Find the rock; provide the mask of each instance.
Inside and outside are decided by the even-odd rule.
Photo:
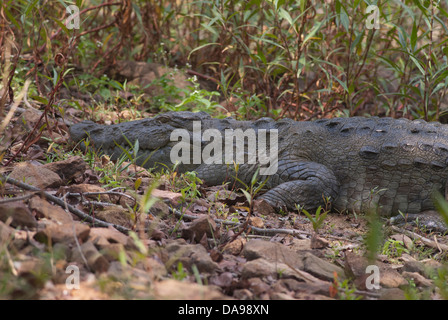
[[[2,246],[11,240],[12,240],[12,236],[15,230],[1,221],[0,222],[0,247],[4,247]]]
[[[73,222],[71,214],[62,209],[61,207],[50,204],[49,202],[37,196],[30,199],[29,204],[29,208],[34,211],[35,211],[38,218],[46,218],[54,221],[60,224],[65,224]]]
[[[135,245],[130,237],[120,232],[111,226],[107,228],[90,228],[89,240],[96,244],[96,243],[101,242],[99,243],[105,244],[104,240],[109,244],[119,243],[128,248],[135,248]]]
[[[301,239],[293,238],[292,241],[291,245],[291,249],[295,251],[300,251],[311,250],[311,240],[309,239]]]
[[[402,271],[402,275],[405,279],[409,279],[413,280],[416,285],[420,287],[430,287],[433,285],[433,281],[428,279],[427,279],[420,274],[416,272],[408,272],[404,271],[403,273]]]
[[[157,201],[159,202],[154,203],[149,210],[149,213],[156,217],[160,217],[160,218],[168,216],[170,214],[170,210],[168,205],[165,203],[161,201]]]
[[[146,257],[146,258],[140,261],[136,266],[140,268],[145,272],[152,278],[150,279],[161,279],[166,277],[168,273],[166,269],[164,264],[158,259],[151,257]]]
[[[177,207],[180,203],[180,199],[181,201],[182,194],[164,190],[154,189],[151,194],[152,196],[168,201],[175,207]]]
[[[251,225],[258,228],[262,228],[264,227],[264,223],[263,219],[262,219],[259,217],[250,217],[249,220],[250,225]]]
[[[223,252],[229,254],[235,255],[239,255],[242,251],[246,243],[247,242],[245,238],[239,237],[237,238],[231,242],[226,244],[223,249]]]
[[[231,286],[233,282],[234,278],[231,272],[223,272],[223,273],[219,275],[215,275],[211,277],[210,278],[209,283],[217,286],[223,288],[227,288]]]
[[[424,276],[429,277],[431,277],[438,273],[437,272],[437,271],[439,268],[443,268],[443,266],[440,262],[433,259],[425,259],[420,261],[422,263],[423,263],[425,269],[424,274]]]
[[[6,222],[10,218],[11,220],[10,225],[13,227],[20,227],[33,228],[37,227],[37,222],[30,211],[27,206],[20,202],[11,202],[5,203],[0,205],[0,221]]]
[[[187,239],[193,239],[197,242],[200,242],[205,233],[208,238],[213,238],[218,234],[216,233],[217,227],[215,221],[211,217],[207,215],[203,215],[192,222],[188,228],[182,230],[182,238]]]
[[[119,206],[108,206],[101,210],[102,211],[97,211],[95,215],[98,219],[111,223],[129,228],[133,227],[133,221],[132,221],[130,212],[126,209]]]
[[[411,261],[405,261],[402,270],[405,272],[415,273],[419,273],[424,276],[426,267],[425,266],[422,262],[409,260]]]
[[[247,289],[238,289],[234,291],[233,296],[235,299],[240,300],[254,300],[253,293]]]
[[[311,238],[311,243],[310,245],[312,249],[321,249],[325,248],[329,246],[329,241],[320,237],[315,233],[314,232]]]
[[[99,186],[91,184],[75,184],[77,185],[72,185],[68,187],[61,188],[58,192],[58,193],[62,194],[66,192],[75,193],[82,193],[80,194],[89,193],[105,193],[106,191],[105,189]],[[91,195],[82,195],[85,197],[92,200],[98,201],[98,197],[101,201],[106,202],[110,202],[110,198],[109,195],[105,194],[93,194]]]
[[[253,208],[254,212],[258,214],[259,215],[269,216],[270,215],[276,215],[275,207],[274,209],[266,200],[262,199],[255,199],[254,202]]]
[[[266,283],[259,278],[260,277],[256,277],[254,278],[249,278],[247,281],[248,285],[249,283],[249,288],[256,296],[260,296],[265,293],[269,292],[271,288],[271,286]]]
[[[401,241],[406,248],[410,249],[414,247],[414,243],[412,239],[407,236],[403,234],[395,234],[389,237],[396,241]]]
[[[50,238],[53,243],[57,243],[61,242],[66,243],[75,243],[75,234],[80,242],[85,242],[88,238],[90,231],[90,227],[86,225],[79,223],[73,223],[75,224],[52,225],[48,226],[43,230],[39,231],[34,235],[34,239],[47,245]]]
[[[101,253],[109,262],[113,262],[119,259],[121,253],[126,252],[126,249],[125,249],[123,244],[119,243],[104,243],[100,240],[101,241],[93,242],[95,246],[99,248]]]
[[[298,281],[295,279],[281,279],[277,282],[289,291],[295,292],[295,297],[299,299],[307,299],[302,295],[311,296],[321,296],[327,299],[330,294],[330,289],[331,283],[322,281],[310,282],[306,282]]]
[[[369,264],[368,259],[362,256],[360,256],[352,252],[346,252],[345,255],[345,264],[344,266],[346,274],[351,278],[357,278],[364,277],[366,274],[366,269]]]
[[[407,285],[408,283],[404,277],[397,271],[392,269],[384,269],[380,268],[380,286],[384,287],[385,288],[396,288]]]
[[[263,278],[271,277],[274,279],[278,279],[284,277],[297,279],[302,281],[306,281],[306,278],[301,275],[305,274],[306,276],[306,272],[304,273],[296,272],[296,270],[283,263],[279,262],[272,262],[267,260],[263,258],[257,258],[257,259],[246,262],[243,266],[241,273],[241,277],[244,279],[254,278],[258,277]]]
[[[44,164],[43,167],[57,174],[66,182],[71,180],[75,180],[76,178],[81,177],[88,167],[86,162],[79,156],[73,156],[65,160]]]
[[[279,243],[270,242],[258,239],[254,239],[247,242],[243,250],[242,255],[248,260],[252,260],[256,259],[261,258],[271,261],[284,263],[294,268],[299,269],[303,269],[303,256],[297,253],[291,249]]]
[[[11,173],[9,177],[17,180],[34,186],[41,189],[56,187],[60,186],[62,184],[62,180],[59,175],[52,171],[41,166],[37,166],[24,162],[23,162],[16,165]]]
[[[190,283],[183,281],[179,281],[170,279],[157,282],[153,283],[153,293],[155,299],[166,300],[220,300],[228,298],[222,294],[216,289],[212,286],[205,286],[194,283]]]
[[[389,289],[381,289],[381,293],[379,299],[382,300],[405,300],[406,298],[404,293],[403,290],[396,288],[393,288]]]
[[[177,240],[167,245],[162,252],[162,259],[167,267],[177,268],[178,263],[181,262],[184,267],[191,271],[191,267],[194,263],[200,272],[212,273],[218,268],[218,264],[213,261],[208,254],[206,250],[202,245],[198,244],[193,245],[185,244],[184,240],[181,241]]]
[[[97,272],[106,272],[109,267],[109,263],[107,259],[98,251],[92,242],[87,242],[81,245],[81,253],[77,246],[74,246],[72,253],[72,259],[71,257],[72,262],[84,263],[84,259],[85,258],[87,261],[87,265],[92,271]],[[84,256],[83,259],[82,255]]]
[[[275,292],[270,294],[270,298],[273,300],[296,300],[295,298],[288,294]]]
[[[345,279],[345,275],[343,269],[327,261],[317,257],[310,253],[306,251],[305,256],[303,261],[304,265],[303,269],[309,273],[315,276],[320,279],[331,281],[334,279],[334,275],[337,274],[338,278],[342,280]]]

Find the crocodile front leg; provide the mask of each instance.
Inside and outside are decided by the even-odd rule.
[[[286,207],[289,209],[295,209],[296,204],[307,210],[312,210],[325,203],[325,199],[328,198],[333,201],[337,198],[340,185],[337,179],[332,171],[324,165],[313,162],[303,161],[304,162],[292,161],[280,161],[277,175],[273,176],[269,185],[277,185],[260,197],[265,200],[274,207]]]

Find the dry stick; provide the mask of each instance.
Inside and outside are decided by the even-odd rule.
[[[306,231],[293,229],[273,228],[267,229],[251,226],[249,226],[251,231],[254,231],[255,234],[265,236],[273,236],[277,234],[286,234],[290,235],[295,236],[302,239],[307,239],[314,233]],[[170,212],[176,216],[180,218],[185,218],[190,220],[194,220],[199,218],[200,216],[191,215],[187,214],[183,214],[178,210],[174,210],[171,208],[169,208]],[[214,221],[219,224],[235,226],[233,227],[237,228],[244,226],[245,222],[242,223],[238,222],[229,221],[215,218]],[[329,235],[325,235],[325,237],[336,240],[339,240],[351,242],[361,242],[360,240],[350,239]]]
[[[7,198],[0,200],[0,204],[2,204],[12,202],[20,201],[28,199],[36,194],[35,192],[19,197],[9,198]]]
[[[305,231],[299,231],[292,229],[267,229],[250,226],[250,230],[254,231],[256,234],[263,235],[268,235],[272,236],[279,233],[288,234],[299,237],[303,239],[312,234]],[[199,216],[190,215],[186,214],[182,214],[179,210],[174,210],[171,208],[169,208],[171,212],[176,216],[182,218],[186,218],[192,220],[198,219]],[[217,223],[225,225],[231,225],[237,227],[241,227],[246,223],[234,222],[215,218],[214,221]]]
[[[423,244],[432,248],[437,249],[442,252],[444,251],[448,251],[448,245],[447,245],[432,241],[429,239],[412,232],[405,229],[399,228],[395,226],[392,226],[392,230],[405,234],[415,240],[420,240]]]
[[[111,226],[123,233],[127,234],[131,230],[125,227],[111,223],[110,223],[94,218],[78,209],[66,203],[61,199],[46,192],[38,188],[0,174],[0,181],[9,183],[26,190],[36,191],[41,193],[49,200],[64,208],[67,208],[70,212],[74,214],[81,219],[100,227],[107,227]]]

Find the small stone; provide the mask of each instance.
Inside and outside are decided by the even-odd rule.
[[[89,240],[95,243],[101,239],[105,239],[109,243],[118,243],[128,247],[135,247],[130,237],[120,232],[111,226],[107,228],[90,228]]]
[[[223,252],[229,254],[235,255],[239,255],[242,251],[247,241],[243,238],[239,237],[233,241],[229,243],[226,244],[223,249]]]
[[[75,223],[73,228],[73,224],[69,224],[57,225],[55,224],[47,226],[44,230],[39,231],[34,235],[34,239],[42,243],[47,244],[49,239],[51,239],[52,243],[64,242],[65,243],[75,243],[75,236],[82,242],[86,241],[89,235],[90,231],[90,227],[86,225],[79,223]]]
[[[422,263],[418,261],[405,261],[402,270],[405,272],[409,272],[414,273],[416,272],[422,274],[422,275],[425,274],[425,265]]]
[[[103,188],[99,186],[91,184],[77,184],[67,187],[61,188],[58,193],[63,193],[67,192],[74,193],[82,193],[80,194],[89,193],[99,193],[101,194],[84,195],[83,196],[89,199],[97,201],[98,201],[99,198],[101,200],[99,201],[110,202],[110,198],[109,195],[100,193],[105,193],[107,191]]]
[[[381,289],[381,294],[379,298],[381,300],[402,300],[406,299],[404,292],[404,291],[398,288],[384,288],[386,289]]]
[[[30,211],[27,206],[20,202],[11,202],[9,203],[5,203],[0,206],[0,220],[5,222],[9,219],[11,219],[10,225],[13,227],[18,227],[37,228],[37,222]]]
[[[301,239],[293,238],[292,241],[291,245],[291,249],[295,251],[300,251],[311,250],[311,240],[309,239]]]
[[[241,276],[243,279],[256,278],[266,278],[271,277],[275,279],[284,277],[297,279],[302,281],[306,281],[305,277],[303,277],[303,274],[307,275],[307,273],[296,272],[296,270],[283,263],[277,262],[272,262],[262,258],[259,258],[254,260],[248,261],[244,264],[241,272]]]
[[[345,279],[345,275],[343,269],[327,261],[317,257],[307,251],[303,260],[304,266],[304,270],[320,279],[331,281],[333,280],[336,274],[339,279]]]
[[[310,245],[312,249],[321,249],[325,248],[329,246],[329,241],[320,237],[315,233],[314,232],[311,238],[311,243]]]
[[[255,199],[254,202],[254,212],[258,214],[259,215],[267,216],[270,215],[275,215],[276,213],[275,209],[265,200],[263,199]]]
[[[43,167],[59,175],[59,177],[68,182],[68,181],[73,180],[81,176],[81,177],[88,167],[86,162],[79,156],[73,156],[65,160],[50,163],[43,165]]]
[[[262,219],[259,217],[250,217],[249,219],[250,225],[251,225],[258,228],[262,228],[264,227],[264,223],[263,219]]]
[[[205,235],[210,238],[217,236],[216,232],[217,228],[215,221],[211,217],[207,215],[202,215],[201,217],[193,221],[188,228],[182,230],[182,238],[187,239],[193,239],[197,242],[200,242],[205,233]]]
[[[251,260],[262,258],[272,261],[284,263],[298,269],[303,269],[303,255],[302,255],[287,247],[281,244],[257,239],[255,239],[247,242],[243,250],[242,254],[246,259]]]
[[[217,290],[214,286],[205,286],[194,283],[169,279],[168,280],[158,281],[154,283],[153,288],[152,286],[155,299],[168,300],[217,300],[215,299],[221,300],[227,298]]]
[[[97,211],[95,215],[98,219],[117,225],[123,226],[129,228],[133,227],[133,223],[131,219],[131,215],[128,209],[126,209],[120,206],[106,206],[102,211]]]
[[[201,244],[197,244],[193,245],[185,244],[185,240],[181,239],[183,241],[176,240],[166,246],[162,253],[162,259],[167,266],[173,268],[173,269],[177,268],[178,262],[182,263],[183,266],[191,271],[191,267],[194,263],[200,272],[212,273],[218,268],[218,264],[212,260],[206,250]]]
[[[391,269],[387,269],[381,270],[380,268],[380,285],[385,288],[396,288],[407,285],[408,283],[404,277],[398,273],[398,271]]]
[[[12,240],[12,234],[14,233],[14,229],[7,225],[1,221],[0,222],[0,246],[3,246],[7,241]]]
[[[165,200],[169,201],[174,207],[177,207],[180,203],[180,199],[181,201],[182,194],[164,190],[154,189],[151,194],[152,196]]]
[[[109,267],[109,263],[107,259],[96,249],[92,242],[87,242],[81,245],[81,253],[77,246],[74,247],[72,253],[72,262],[84,263],[83,255],[86,260],[87,260],[87,264],[90,269],[95,272],[106,272]]]
[[[19,181],[24,182],[31,185],[41,189],[56,187],[60,186],[62,184],[62,180],[59,175],[52,171],[41,166],[36,166],[25,162],[23,162],[16,165],[11,173],[9,177]]]
[[[250,290],[246,289],[238,289],[234,291],[233,296],[235,299],[240,300],[252,300],[254,299],[253,294]]]
[[[55,206],[51,204],[47,201],[37,196],[30,199],[29,204],[29,208],[36,212],[38,218],[46,218],[54,221],[60,224],[70,223],[73,221],[70,213],[68,213],[59,206]]]
[[[159,202],[154,203],[149,210],[149,213],[156,217],[158,217],[162,218],[167,216],[170,214],[170,210],[168,205],[165,203],[161,201],[157,201]]]
[[[406,279],[412,279],[417,286],[424,287],[430,287],[433,285],[433,281],[428,279],[427,279],[420,274],[416,272],[408,272],[404,271],[403,273],[402,271],[402,276]]]

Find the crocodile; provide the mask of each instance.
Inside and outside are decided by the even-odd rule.
[[[276,172],[268,175],[259,175],[259,179],[265,179],[268,191],[259,196],[274,207],[293,209],[298,205],[308,210],[314,209],[330,200],[332,207],[338,211],[365,212],[374,208],[382,216],[392,216],[401,213],[415,214],[434,209],[433,197],[436,191],[445,194],[448,177],[448,126],[435,122],[416,120],[370,117],[359,117],[324,119],[312,121],[294,121],[290,119],[274,120],[266,117],[255,121],[239,121],[232,118],[216,119],[203,112],[169,112],[150,118],[111,125],[100,125],[88,120],[69,127],[72,140],[79,143],[81,148],[92,145],[115,160],[123,155],[123,149],[132,149],[138,139],[137,163],[151,169],[175,165],[170,158],[171,149],[179,142],[170,140],[171,133],[177,129],[185,129],[190,135],[192,144],[195,138],[203,150],[212,141],[193,135],[194,122],[201,124],[201,133],[208,129],[215,129],[222,133],[229,129],[253,130],[257,132],[278,132],[278,159]],[[236,179],[248,184],[261,165],[245,163],[238,166],[226,163],[205,163],[204,158],[201,163],[178,164],[177,171],[195,171],[206,185],[216,185]]]

